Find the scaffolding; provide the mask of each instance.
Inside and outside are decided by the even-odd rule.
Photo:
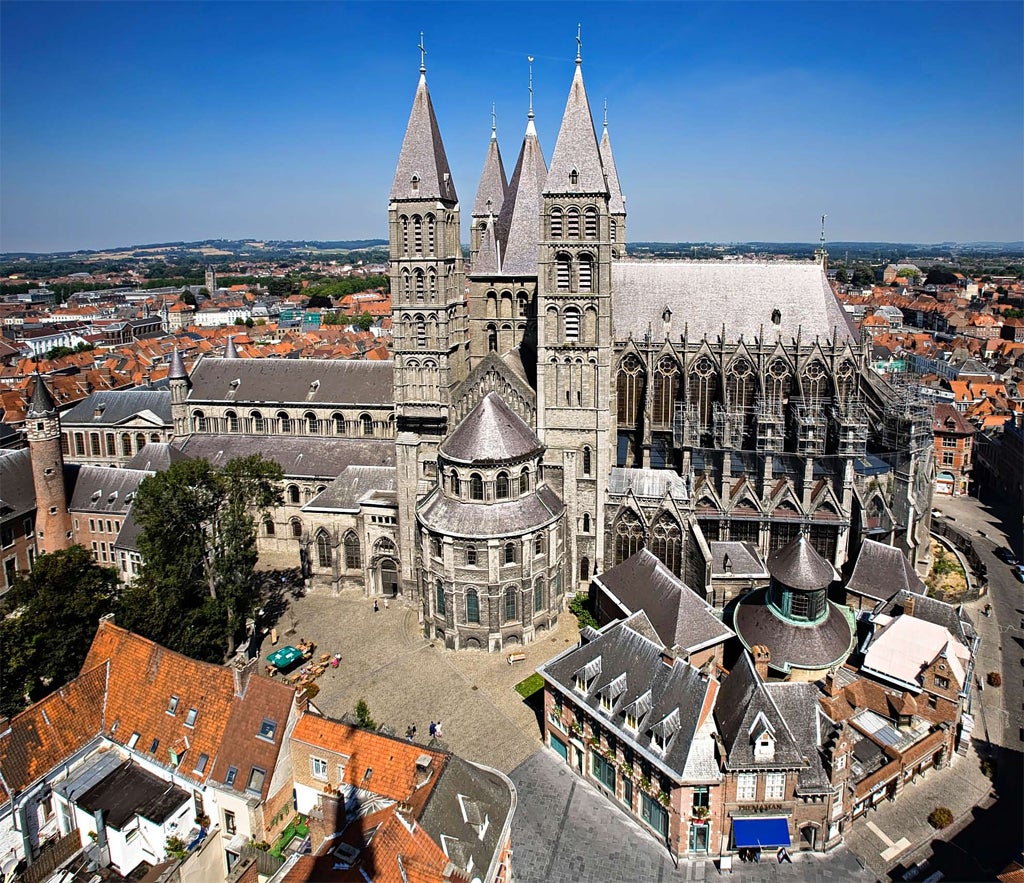
[[[796,447],[796,453],[803,457],[824,455],[826,446],[827,424],[827,410],[824,402],[820,400],[798,400],[791,403],[791,409]]]
[[[763,454],[780,452],[784,451],[784,417],[782,412],[773,408],[771,402],[764,400],[758,400],[755,410],[756,438],[755,447],[758,452]]]
[[[673,424],[673,446],[678,449],[692,449],[701,447],[701,429],[696,408],[677,401],[675,405]]]
[[[880,436],[883,451],[897,453],[917,454],[933,446],[933,402],[923,397],[916,386],[905,384],[890,384],[892,392],[885,404]]]
[[[738,450],[743,448],[746,437],[746,431],[750,421],[751,408],[727,408],[719,403],[715,403],[713,410],[713,434],[715,447],[724,450]]]
[[[864,405],[859,401],[851,401],[844,407],[837,404],[832,407],[831,422],[836,439],[836,451],[838,455],[845,457],[861,457],[866,453],[868,432],[867,415]]]

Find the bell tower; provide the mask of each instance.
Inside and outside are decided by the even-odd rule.
[[[36,544],[38,554],[50,553],[71,547],[73,541],[71,518],[69,512],[63,472],[64,465],[61,441],[61,427],[56,405],[41,376],[37,370],[34,389],[26,418],[26,433],[31,455],[32,475],[36,501]]]

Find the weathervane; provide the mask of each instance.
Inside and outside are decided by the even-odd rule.
[[[582,24],[578,23],[577,33],[576,37],[577,47],[577,51],[576,62],[581,64],[581,52],[582,48],[581,33],[581,25]]]
[[[529,70],[529,84],[528,88],[529,94],[529,109],[528,118],[532,120],[534,118],[533,105],[533,93],[532,70],[532,64],[534,60],[534,56],[528,56]]]
[[[607,99],[604,99],[604,121],[603,125],[606,130],[608,126],[608,104]]]
[[[496,136],[496,106],[494,102],[492,102],[492,138]]]
[[[825,225],[827,214],[823,214],[821,217],[821,224],[820,243],[823,248],[825,244]]]
[[[421,31],[420,37],[420,41],[418,45],[421,55],[420,73],[424,75],[426,71],[425,62],[426,50],[424,44],[424,33]]]

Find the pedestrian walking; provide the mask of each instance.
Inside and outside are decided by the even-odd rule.
[[[754,863],[760,863],[761,859],[761,852],[760,847],[754,850],[753,859]]]
[[[375,599],[373,603],[373,611],[374,613],[379,612],[379,605],[377,600]]]
[[[431,720],[429,727],[429,734],[432,739],[436,736],[436,729],[437,725]]]
[[[443,738],[441,721],[440,720],[436,723],[435,730],[435,735],[437,739]]]
[[[384,609],[387,610],[389,609],[389,601],[387,597],[385,597],[384,600]]]

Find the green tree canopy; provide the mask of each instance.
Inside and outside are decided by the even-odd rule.
[[[940,266],[932,266],[928,271],[925,280],[925,285],[950,285],[957,283],[957,278],[954,272],[948,268]]]
[[[259,590],[253,573],[257,560],[255,519],[283,500],[279,484],[284,475],[278,465],[257,455],[232,459],[220,470],[205,460],[183,461],[141,482],[132,511],[140,529],[138,544],[144,562],[136,583],[124,591],[123,624],[161,644],[197,659],[219,661],[232,653],[246,621],[259,603]]]
[[[0,604],[0,702],[0,711],[7,715],[21,711],[26,696],[33,700],[63,685],[78,675],[102,616],[115,611],[118,601],[118,578],[115,570],[98,565],[87,549],[77,545],[65,550],[39,555],[30,574],[20,574]]]

